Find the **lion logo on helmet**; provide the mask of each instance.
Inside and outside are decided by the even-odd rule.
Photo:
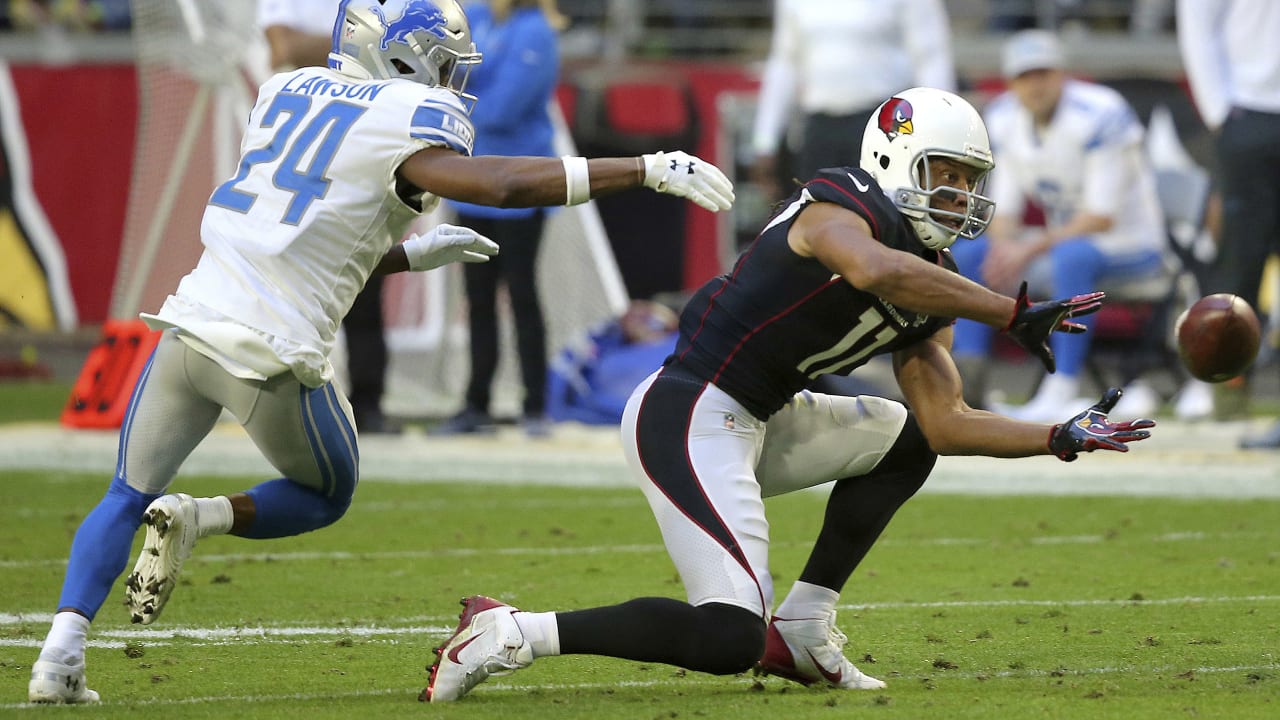
[[[413,33],[421,31],[428,32],[443,40],[447,37],[444,30],[448,21],[443,12],[433,3],[426,0],[408,0],[400,17],[392,21],[388,21],[380,6],[372,6],[372,11],[376,14],[384,28],[380,48],[385,51],[393,41],[409,45],[408,39]]]
[[[891,141],[900,135],[908,135],[913,134],[913,108],[910,102],[901,98],[893,97],[881,106],[878,116],[878,127]]]

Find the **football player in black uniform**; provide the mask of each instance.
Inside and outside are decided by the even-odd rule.
[[[963,402],[961,380],[949,352],[953,318],[965,317],[1001,328],[1053,370],[1049,333],[1084,330],[1070,319],[1098,309],[1102,293],[1038,303],[997,294],[958,275],[947,248],[959,237],[975,238],[990,220],[993,203],[980,193],[993,163],[985,125],[971,105],[953,93],[916,87],[885,101],[864,132],[861,167],[827,168],[790,197],[728,273],[705,284],[682,311],[678,346],[662,367],[635,390],[621,427],[627,459],[648,499],[687,592],[688,603],[654,596],[584,611],[529,613],[480,595],[465,599],[459,629],[438,651],[422,700],[445,701],[459,698],[489,675],[514,671],[545,655],[585,653],[669,664],[716,674],[738,673],[753,667],[801,682],[857,689],[882,688],[884,683],[859,671],[842,653],[846,638],[833,622],[840,590],[900,506],[923,485],[939,454],[1014,457],[1051,454],[1070,462],[1078,453],[1102,449],[1127,451],[1127,443],[1148,437],[1149,419],[1114,423],[1106,417],[1120,393],[1110,389],[1096,406],[1058,425],[1031,424],[971,408]],[[769,529],[762,498],[833,481],[824,523],[805,569],[771,618],[774,590],[768,567]],[[833,397],[803,389],[819,374],[854,370],[876,354],[889,354],[906,404],[871,396]]]

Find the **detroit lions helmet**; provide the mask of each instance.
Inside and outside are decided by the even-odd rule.
[[[918,87],[900,92],[883,103],[871,117],[863,135],[860,166],[874,177],[909,222],[926,247],[937,250],[949,247],[958,237],[973,238],[981,234],[989,223],[994,209],[993,201],[982,194],[988,174],[994,165],[988,134],[981,116],[966,100],[952,93],[932,88]],[[978,170],[977,180],[967,189],[941,185],[935,188],[929,174],[929,159],[950,158]],[[964,200],[964,213],[931,207],[935,197]]]
[[[446,87],[465,99],[474,102],[474,97],[463,93],[472,66],[480,62],[481,56],[475,49],[466,15],[455,0],[341,0],[333,32],[328,67],[344,74],[361,79],[386,79],[401,78],[428,85]]]

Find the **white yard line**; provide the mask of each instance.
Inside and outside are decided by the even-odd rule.
[[[1162,420],[1151,439],[1136,445],[1130,453],[1096,452],[1068,465],[1048,456],[1016,460],[953,456],[941,459],[923,492],[963,494],[1108,495],[1280,499],[1280,452],[1236,450],[1238,439],[1253,427],[1245,423],[1186,423]],[[507,427],[491,438],[431,438],[415,432],[399,436],[372,436],[361,440],[361,481],[409,483],[456,482],[611,487],[631,487],[632,481],[624,462],[615,428],[587,428],[570,424],[557,427],[556,434],[547,441],[531,441],[516,429]],[[49,423],[0,424],[0,468],[100,473],[105,481],[115,463],[117,432],[73,430]],[[275,474],[237,425],[220,424],[183,465],[182,475],[249,476]]]
[[[178,626],[166,628],[121,628],[93,630],[95,637],[160,644],[168,640],[179,640],[193,644],[218,643],[231,639],[246,641],[285,641],[303,644],[313,641],[327,643],[346,637],[392,637],[427,634],[444,638],[456,628],[456,615],[422,616],[385,620],[380,625],[290,626],[268,626],[206,627]],[[1047,607],[1132,607],[1182,605],[1267,604],[1280,602],[1280,595],[1250,595],[1246,596],[1190,596],[1139,600],[1127,599],[1083,599],[939,601],[871,603],[845,603],[837,606],[837,610],[905,610],[941,608]],[[52,620],[50,612],[6,613],[0,613],[0,628],[32,624],[43,626]],[[26,638],[0,639],[0,645],[13,644],[28,646]]]
[[[383,560],[424,560],[455,557],[510,556],[571,556],[613,554],[658,554],[666,552],[660,544],[619,545],[479,548],[441,548],[437,549],[369,552],[323,551],[264,553],[195,554],[187,561],[192,563],[287,562],[328,562]],[[1120,545],[1129,542],[1191,542],[1261,538],[1263,533],[1222,533],[1181,532],[1149,536],[1110,536],[1100,535],[1036,536],[1025,540],[1030,545],[1089,545],[1107,543]],[[998,541],[988,538],[961,538],[899,539],[888,537],[877,542],[880,547],[939,547],[992,545]],[[66,566],[66,557],[0,561],[0,570],[56,566]],[[811,541],[772,541],[771,546],[775,548],[809,546]]]
[[[395,643],[447,637],[453,628],[453,616],[403,618],[372,626],[189,627],[95,630],[89,648],[120,650],[135,642],[153,648],[179,644],[189,647],[286,643],[292,646],[319,644],[328,645],[345,638],[361,638],[363,643]],[[956,601],[847,604],[838,607],[842,610],[899,610],[903,609],[1074,606],[1153,606],[1230,604],[1268,604],[1280,602],[1280,595],[1183,597],[1135,601],[1083,599]],[[976,671],[945,671],[945,677],[959,679],[1022,678],[1043,677],[1059,671],[1068,676],[1088,676],[1142,673],[1154,674],[1191,672],[1197,675],[1280,671],[1280,663],[1240,666],[1169,666],[1153,668],[1134,666],[1105,666],[1059,670],[1023,669],[994,672]],[[615,681],[596,683],[513,684],[496,678],[478,693],[527,693],[531,691],[608,690],[623,687],[682,687],[756,683],[756,678],[722,678],[694,674],[647,681]],[[125,705],[151,707],[281,701],[300,701],[402,695],[412,697],[418,689],[400,687],[349,692],[264,695],[227,695],[177,699],[135,699],[107,700],[102,706]],[[42,631],[53,615],[46,612],[0,613],[0,628],[34,624]],[[10,637],[0,639],[0,647],[38,648],[43,642],[35,637]],[[890,675],[891,681],[918,680],[940,677],[940,673]],[[0,709],[11,711],[43,707],[25,703],[0,704]]]
[[[1199,675],[1275,671],[1280,669],[1280,663],[1266,663],[1254,665],[1230,666],[1164,666],[1153,668],[1134,666],[1114,666],[1049,670],[1027,669],[995,672],[950,670],[921,674],[897,674],[889,676],[889,682],[935,680],[941,677],[952,679],[1030,678],[1051,676],[1058,673],[1070,677],[1142,673],[1158,674],[1190,672]],[[792,687],[788,681],[775,678],[735,677],[718,677],[700,674],[672,675],[666,678],[644,681],[617,681],[582,683],[515,684],[498,677],[475,691],[479,694],[527,694],[531,692],[598,691],[608,692],[621,688],[679,688],[735,685],[749,687],[760,681],[779,687]],[[139,700],[130,698],[114,701],[109,699],[101,703],[99,707],[126,706],[155,707],[233,703],[328,700],[403,695],[408,698],[416,696],[419,687],[399,687],[334,693],[298,693],[273,695],[213,696],[192,698]],[[45,713],[48,706],[25,703],[0,704],[0,710],[34,710]]]

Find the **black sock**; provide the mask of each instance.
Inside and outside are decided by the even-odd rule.
[[[732,674],[749,670],[764,652],[765,623],[761,617],[741,608],[718,603],[696,606],[669,598],[639,598],[616,605],[557,614],[561,654],[592,654],[640,661],[659,662],[713,674]]]

